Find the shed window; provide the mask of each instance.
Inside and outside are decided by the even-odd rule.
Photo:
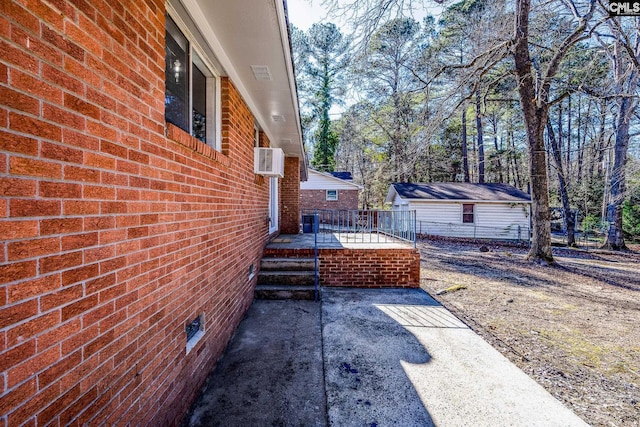
[[[338,191],[336,190],[326,190],[326,200],[329,201],[337,201],[338,199]]]
[[[463,204],[462,207],[463,207],[462,212],[462,222],[465,223],[474,223],[474,205],[472,204]]]
[[[178,26],[171,16],[166,16],[165,72],[165,120],[179,127],[204,143],[218,149],[217,122],[219,92],[217,88],[217,79],[212,68],[205,59],[205,56],[197,53],[192,42]]]

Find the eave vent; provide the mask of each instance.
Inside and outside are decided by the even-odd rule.
[[[261,81],[271,81],[272,77],[269,69],[267,66],[257,65],[252,65],[251,68],[254,76],[256,80]]]
[[[285,122],[285,117],[281,115],[272,115],[272,120],[277,123],[281,123]]]

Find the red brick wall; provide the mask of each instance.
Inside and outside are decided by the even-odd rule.
[[[354,210],[358,209],[358,195],[359,191],[357,190],[338,190],[338,201],[326,201],[326,190],[300,190],[300,209],[303,210],[324,209],[337,210]]]
[[[418,288],[420,284],[420,255],[416,249],[398,249],[386,248],[364,249],[340,248],[342,249],[323,249],[319,250],[320,275],[320,285],[325,286],[336,286],[370,288],[398,287],[405,288]]]
[[[333,249],[323,248],[319,249],[319,261],[320,285],[336,287],[380,288],[390,287],[395,288],[418,288],[420,284],[420,254],[416,248],[383,248],[341,248]],[[313,258],[314,254],[313,249],[282,249],[266,248],[264,256],[293,257],[306,257]]]
[[[217,152],[164,122],[164,0],[132,1],[3,1],[0,7],[0,214],[0,426],[23,425],[114,424],[171,425],[181,418],[251,302],[255,281],[248,278],[248,266],[258,264],[267,235],[268,189],[266,181],[253,174],[253,116],[231,82],[223,79],[223,153]],[[204,311],[206,335],[187,356],[185,324]]]
[[[280,232],[286,234],[296,234],[299,232],[300,224],[299,196],[300,190],[300,164],[298,158],[290,157],[286,157],[285,162],[285,177],[280,180]]]

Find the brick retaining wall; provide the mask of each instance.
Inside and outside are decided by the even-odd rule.
[[[371,288],[382,288],[386,287],[401,288],[418,288],[420,284],[420,255],[417,249],[411,248],[402,249],[396,248],[337,248],[333,249],[321,248],[319,254],[320,286]],[[314,257],[314,249],[278,249],[266,248],[264,256],[295,257]]]

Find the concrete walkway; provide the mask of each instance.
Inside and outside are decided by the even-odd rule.
[[[580,419],[445,309],[421,290],[324,289],[322,303],[302,301],[255,301],[199,398],[185,419],[184,426],[435,426],[587,426]]]

